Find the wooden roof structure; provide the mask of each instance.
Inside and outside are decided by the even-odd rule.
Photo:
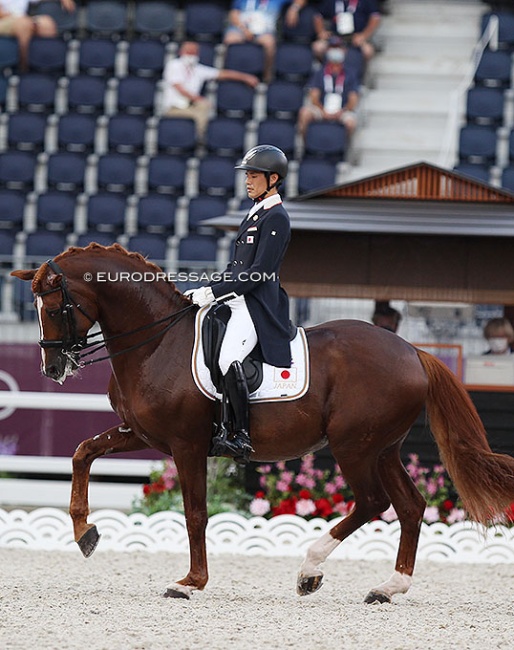
[[[292,238],[281,272],[282,281],[291,295],[308,297],[317,296],[388,300],[393,299],[479,303],[514,304],[514,193],[495,187],[459,173],[424,162],[420,162],[369,177],[316,191],[284,202],[291,218]],[[209,220],[205,223],[229,228],[239,225],[242,215],[238,213]]]

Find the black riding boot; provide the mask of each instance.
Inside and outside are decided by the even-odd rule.
[[[234,361],[224,378],[224,387],[222,407],[222,422],[217,435],[213,438],[211,450],[211,454],[215,456],[226,455],[233,457],[239,464],[248,464],[250,455],[253,450],[248,432],[249,426],[249,414],[248,410],[249,398],[247,382],[242,365],[239,361]],[[226,428],[230,419],[232,423],[231,432]],[[229,406],[232,417],[228,417]]]

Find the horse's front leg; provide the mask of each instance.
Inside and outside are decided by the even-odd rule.
[[[89,557],[95,550],[99,540],[99,536],[96,526],[87,522],[89,512],[88,493],[89,480],[91,464],[95,459],[107,454],[125,451],[133,451],[146,448],[146,444],[140,439],[126,425],[120,425],[112,428],[80,444],[74,454],[72,462],[73,468],[70,507],[69,511],[72,519],[74,531],[74,538],[84,556]]]
[[[207,472],[207,448],[200,448],[191,443],[188,449],[173,449],[173,457],[177,467],[183,498],[186,523],[188,533],[190,549],[190,570],[184,578],[168,585],[164,593],[165,597],[189,599],[194,590],[203,590],[208,580],[208,573],[205,535],[208,519],[206,498]]]

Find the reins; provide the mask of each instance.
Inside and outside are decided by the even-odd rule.
[[[82,368],[104,360],[111,359],[139,348],[162,336],[183,318],[196,305],[191,304],[178,311],[152,322],[132,330],[107,337],[101,342],[91,340],[103,335],[102,331],[89,334],[83,337],[78,337],[74,308],[78,309],[93,325],[95,321],[70,294],[64,272],[54,260],[47,260],[47,264],[55,274],[61,275],[61,281],[59,286],[52,289],[34,294],[41,297],[60,290],[64,299],[60,309],[67,331],[61,340],[49,340],[41,339],[38,344],[43,348],[60,348],[64,355],[77,367]],[[168,321],[170,321],[166,327],[144,340],[129,347],[107,355],[83,362],[84,358],[106,347],[108,342],[145,331]],[[90,350],[82,355],[81,352],[86,349]]]

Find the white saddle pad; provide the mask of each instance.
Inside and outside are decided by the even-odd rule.
[[[263,379],[261,385],[250,396],[250,402],[290,401],[301,398],[306,393],[309,387],[309,359],[307,338],[303,329],[299,327],[296,336],[291,342],[292,364],[291,368],[280,368],[263,363]],[[210,306],[206,306],[198,311],[195,322],[195,337],[191,365],[193,378],[199,390],[207,397],[213,400],[221,398],[210,378],[210,372],[205,363],[201,334],[202,322]]]

